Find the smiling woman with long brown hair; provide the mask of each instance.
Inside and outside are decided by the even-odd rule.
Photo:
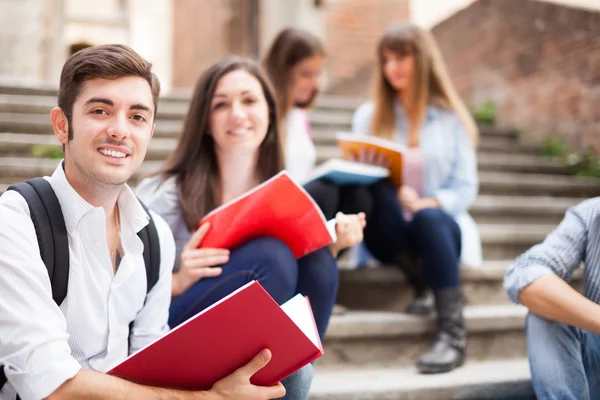
[[[374,207],[365,230],[365,243],[376,258],[387,263],[403,265],[417,291],[417,299],[409,306],[411,312],[429,312],[432,304],[438,314],[438,334],[432,349],[419,360],[418,367],[423,374],[449,371],[465,362],[466,333],[463,317],[464,297],[460,288],[459,271],[460,262],[477,266],[481,263],[481,247],[476,225],[467,212],[478,192],[477,165],[475,151],[478,135],[477,127],[454,89],[436,42],[430,33],[408,22],[391,24],[380,40],[377,51],[377,65],[373,100],[359,107],[353,117],[352,129],[356,134],[380,136],[406,146],[405,161],[405,183],[397,190],[387,180],[370,187]],[[428,301],[427,288],[433,289],[434,301]],[[406,258],[413,260],[411,268],[406,268]]]

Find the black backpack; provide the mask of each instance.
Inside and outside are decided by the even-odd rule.
[[[54,191],[49,182],[42,178],[35,178],[28,181],[10,186],[7,190],[14,190],[21,194],[25,199],[29,207],[32,221],[34,225],[39,246],[41,257],[48,271],[51,283],[53,301],[60,306],[67,294],[69,270],[69,256],[68,237],[61,207]],[[146,268],[147,288],[147,294],[158,281],[160,265],[160,245],[156,227],[147,207],[140,201],[143,207],[150,217],[149,224],[137,234],[144,244],[143,256]],[[7,380],[3,366],[0,366],[0,391]]]

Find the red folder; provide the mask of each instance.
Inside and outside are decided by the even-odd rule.
[[[285,170],[245,194],[217,208],[205,216],[200,223],[211,222],[211,228],[201,243],[199,247],[221,248],[232,249],[252,239],[260,237],[274,237],[287,244],[295,256],[299,258],[331,243],[335,240],[334,235],[327,227],[325,218],[318,206],[306,191],[293,180]]]
[[[252,281],[174,329],[161,338],[134,354],[107,373],[138,383],[152,386],[194,390],[208,390],[215,383],[246,364],[263,349],[268,348],[272,353],[272,360],[250,379],[254,385],[271,386],[321,356],[323,352],[308,299],[298,295],[280,307],[257,281]]]

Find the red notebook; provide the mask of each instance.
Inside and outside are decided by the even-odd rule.
[[[205,216],[200,223],[211,222],[211,228],[201,243],[199,247],[232,249],[252,239],[260,237],[274,237],[287,244],[295,256],[299,258],[331,243],[336,240],[334,226],[328,225],[319,207],[305,190],[292,179],[286,171],[283,171],[245,194],[217,208]]]
[[[273,385],[322,355],[323,351],[308,299],[299,294],[280,307],[257,281],[252,281],[174,329],[161,338],[134,354],[107,373],[131,381],[151,386],[196,390],[208,390],[215,383],[246,364],[263,349],[268,348],[272,353],[272,360],[250,379],[253,384],[264,386]]]

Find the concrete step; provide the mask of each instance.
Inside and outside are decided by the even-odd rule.
[[[53,107],[57,106],[57,98],[54,96],[36,96],[18,95],[0,94],[0,113],[36,114],[48,115]],[[158,108],[158,119],[182,119],[186,116],[189,106],[187,102],[176,102],[160,101]]]
[[[505,172],[482,171],[479,173],[480,187],[480,193],[488,195],[521,195],[577,197],[585,198],[599,196],[600,194],[600,179],[594,178],[577,177],[554,175],[549,174]]]
[[[0,132],[35,134],[52,134],[52,129],[49,118],[49,114],[4,113],[0,113]],[[169,137],[174,138],[178,137],[182,128],[182,121],[179,119],[170,120],[168,119],[156,120],[155,137]]]
[[[515,224],[521,223],[536,224],[558,224],[562,219],[567,208],[575,205],[584,200],[584,198],[570,198],[543,196],[525,196],[479,195],[470,211],[476,222],[482,224],[492,224],[496,223]]]
[[[520,400],[531,400],[535,398],[531,384],[529,365],[527,359],[516,359],[514,360],[480,361],[469,361],[464,366],[446,374],[430,375],[419,375],[414,367],[400,368],[387,368],[377,367],[369,368],[359,367],[334,370],[317,366],[311,389],[310,400],[489,400],[507,399]]]
[[[337,302],[347,307],[351,310],[370,310],[403,312],[413,296],[413,290],[408,284],[404,275],[396,266],[381,266],[373,268],[361,268],[352,270],[344,269],[340,270],[340,285],[338,293]],[[503,287],[503,280],[507,270],[512,262],[511,260],[486,261],[479,267],[461,266],[461,285],[469,305],[506,305],[511,304]],[[571,285],[580,292],[583,288],[583,269],[578,269],[572,278]]]
[[[528,224],[522,223],[506,224],[477,224],[481,238],[484,260],[499,260],[514,259],[534,245],[543,241],[548,233],[549,233],[557,226],[553,224]]]
[[[351,366],[374,367],[393,367],[413,365],[418,359],[431,345],[437,330],[435,316],[423,317],[396,312],[376,311],[349,311],[345,314],[333,316],[326,335],[324,346],[325,354],[316,362],[319,366],[334,368]],[[526,344],[524,332],[524,326],[527,308],[515,305],[465,306],[464,317],[468,332],[467,359],[474,360],[514,359],[526,357]]]

